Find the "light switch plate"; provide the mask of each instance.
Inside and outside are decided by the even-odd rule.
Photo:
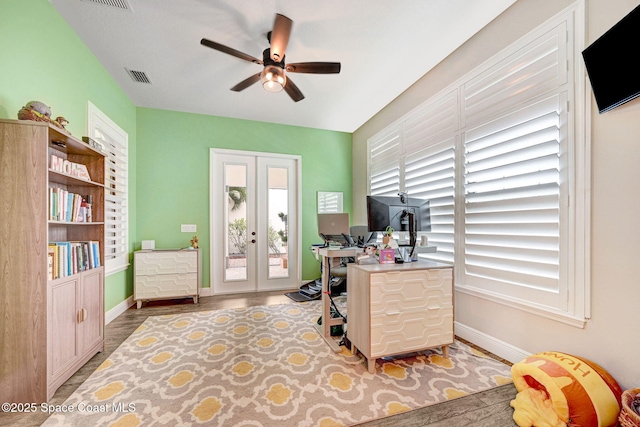
[[[194,224],[182,224],[181,227],[181,232],[196,232],[196,225]]]

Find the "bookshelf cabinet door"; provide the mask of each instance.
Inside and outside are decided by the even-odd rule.
[[[81,321],[79,325],[81,329],[82,347],[83,352],[90,351],[96,346],[101,346],[103,343],[103,315],[104,311],[103,300],[103,281],[102,268],[86,271],[83,275],[81,284],[82,288],[81,309]]]
[[[63,375],[79,361],[81,355],[79,341],[77,333],[79,297],[79,277],[76,276],[68,281],[63,279],[51,282],[49,299],[50,309],[49,323],[50,327],[50,368],[51,379],[55,379]]]

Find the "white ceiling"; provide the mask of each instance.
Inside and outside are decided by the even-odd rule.
[[[55,8],[75,31],[133,102],[137,106],[348,132],[353,132],[455,49],[512,4],[513,0],[316,0],[49,0]],[[231,87],[261,70],[260,66],[200,45],[200,39],[206,38],[261,59],[263,50],[268,47],[266,33],[272,29],[275,13],[284,14],[294,22],[286,54],[286,63],[319,61],[342,62],[341,74],[328,75],[288,73],[306,98],[294,103],[285,92],[268,93],[257,83],[241,92],[229,91]],[[152,84],[135,82],[125,69],[144,72]],[[124,5],[128,10],[113,5]]]

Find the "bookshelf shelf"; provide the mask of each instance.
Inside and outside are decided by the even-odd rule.
[[[104,194],[104,154],[52,125],[41,122],[0,119],[0,156],[2,160],[0,171],[0,206],[4,206],[0,230],[2,245],[0,264],[4,266],[0,290],[3,300],[0,310],[3,325],[0,329],[0,400],[10,402],[48,402],[57,389],[96,353],[104,349]],[[74,221],[55,220],[66,209],[54,210],[52,195],[55,191],[57,203],[59,194],[64,194]],[[49,245],[68,248],[50,255]],[[64,266],[66,274],[52,275],[54,265],[59,269]],[[52,161],[61,162],[53,167]]]
[[[50,225],[59,226],[104,226],[104,222],[75,222],[61,221],[57,221],[49,220],[48,222]]]
[[[90,180],[86,180],[49,169],[50,179],[50,183],[53,183],[66,185],[85,186],[94,187],[96,186],[100,187],[104,187],[104,185]]]

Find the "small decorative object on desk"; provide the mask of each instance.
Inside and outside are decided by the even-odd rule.
[[[375,258],[377,257],[365,254],[363,254],[356,257],[356,263],[360,265],[371,264],[377,264],[380,262]]]
[[[394,230],[391,226],[387,226],[383,234],[382,241],[383,245],[388,245],[391,239],[392,241],[393,239],[393,234]]]
[[[54,125],[60,129],[63,133],[70,134],[64,127],[69,123],[63,116],[58,116],[55,120],[51,118],[51,108],[45,104],[39,101],[30,101],[18,111],[18,120],[26,120],[46,122]]]
[[[193,239],[191,239],[191,249],[198,249],[199,245],[198,244],[198,239],[197,235],[194,235]]]
[[[379,261],[381,263],[394,263],[395,261],[395,251],[392,249],[382,249],[380,250]]]

